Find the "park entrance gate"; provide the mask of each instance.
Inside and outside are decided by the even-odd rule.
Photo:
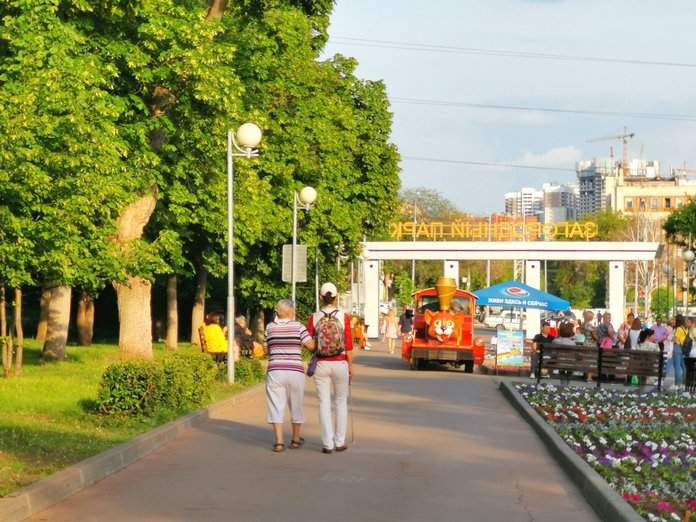
[[[568,260],[605,261],[609,263],[608,308],[616,322],[623,319],[625,301],[625,261],[650,261],[656,258],[659,246],[656,242],[557,241],[386,241],[382,242],[364,242],[360,274],[358,280],[358,306],[363,312],[366,324],[370,326],[368,333],[371,338],[378,337],[381,260],[443,260],[443,275],[454,278],[459,282],[459,260],[522,260],[525,264],[526,284],[540,290],[541,262],[545,260]],[[540,311],[528,310],[526,328],[528,336],[536,335],[540,321]]]

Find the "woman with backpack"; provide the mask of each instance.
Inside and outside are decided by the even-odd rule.
[[[349,388],[352,375],[352,358],[353,342],[351,332],[350,316],[335,306],[338,294],[336,287],[333,283],[327,282],[322,285],[320,292],[322,308],[310,317],[307,329],[316,342],[316,368],[308,371],[308,375],[314,375],[319,403],[319,414],[322,442],[322,453],[329,454],[334,451],[341,452],[347,449],[346,436],[348,417],[348,404]],[[335,425],[333,419],[332,404],[335,408]]]

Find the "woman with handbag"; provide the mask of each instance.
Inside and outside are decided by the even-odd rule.
[[[304,420],[303,404],[304,398],[305,372],[302,354],[302,346],[311,351],[315,351],[315,342],[302,324],[294,319],[294,306],[291,300],[283,299],[276,304],[276,318],[266,326],[265,336],[269,357],[266,382],[268,421],[273,427],[275,437],[274,452],[281,452],[285,450],[283,431],[283,425],[286,407],[289,405],[291,413],[292,433],[290,448],[297,449],[303,445],[304,440],[300,435],[300,430]]]
[[[685,386],[683,380],[685,372],[684,349],[690,349],[693,342],[690,337],[689,330],[689,325],[682,314],[678,314],[675,319],[675,326],[673,347],[672,356],[672,363],[674,367],[674,377],[675,389],[680,390]],[[692,322],[689,318],[688,323]]]

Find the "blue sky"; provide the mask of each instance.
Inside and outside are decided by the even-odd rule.
[[[696,63],[695,1],[691,0],[650,1],[606,0],[434,0],[425,3],[400,0],[338,0],[332,19],[327,54],[341,53],[359,59],[358,74],[365,79],[384,79],[390,97],[413,98],[462,102],[627,112],[696,114],[696,67],[686,68],[530,59],[387,49],[338,42],[335,37],[385,40],[425,44],[658,61]],[[535,113],[393,103],[393,139],[403,156],[422,156],[471,161],[512,162],[573,168],[576,160],[608,155],[611,144],[620,158],[620,142],[587,143],[588,139],[619,133],[625,125],[637,135],[631,144],[631,157],[660,160],[663,169],[685,162],[696,168],[696,122],[668,121],[620,117]],[[564,182],[575,181],[574,173],[479,167],[403,160],[402,185],[408,188],[423,185],[426,179],[464,210],[476,213],[502,210],[504,192],[549,181]]]

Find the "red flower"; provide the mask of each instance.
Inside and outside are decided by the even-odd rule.
[[[657,510],[661,512],[674,512],[674,508],[672,506],[669,502],[663,500],[657,503]]]

